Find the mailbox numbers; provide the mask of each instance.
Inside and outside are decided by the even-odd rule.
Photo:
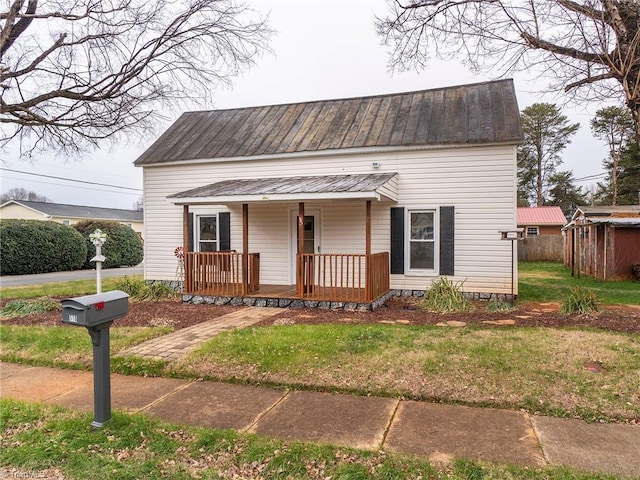
[[[67,321],[71,323],[78,323],[78,319],[77,315],[73,314],[68,314]]]

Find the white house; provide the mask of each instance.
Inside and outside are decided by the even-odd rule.
[[[516,228],[516,147],[522,136],[515,91],[511,79],[438,89],[358,98],[184,113],[135,163],[144,173],[145,273],[146,280],[176,281],[176,247],[185,246],[185,272],[183,293],[212,301],[265,305],[344,305],[366,308],[379,304],[390,293],[423,291],[442,275],[463,284],[463,291],[480,296],[509,295],[518,272],[512,270],[512,247],[498,232]]]

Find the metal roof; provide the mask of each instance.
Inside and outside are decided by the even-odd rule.
[[[566,218],[560,207],[556,206],[544,206],[540,207],[517,207],[517,225],[564,225],[568,223]]]
[[[640,205],[619,205],[615,206],[583,206],[579,207],[574,215],[574,218],[581,213],[588,217],[593,216],[625,216],[636,217],[640,215]]]
[[[81,218],[120,221],[128,221],[143,222],[143,211],[107,208],[98,207],[41,202],[18,200],[11,200],[2,205],[14,203],[52,217],[71,218]]]
[[[640,226],[640,217],[632,218],[625,218],[609,217],[604,218],[589,218],[588,223],[593,224],[608,224],[614,226]]]
[[[517,143],[522,139],[520,116],[512,79],[460,86],[375,96],[288,104],[185,113],[166,131],[135,161],[135,165],[144,166],[201,159],[225,158],[373,147],[403,147],[456,144]]]
[[[372,174],[286,177],[227,180],[177,193],[167,197],[173,204],[221,204],[238,202],[271,201],[284,200],[293,201],[332,199],[362,199],[381,200],[386,199],[397,200],[397,191],[395,179],[397,173],[378,173]]]

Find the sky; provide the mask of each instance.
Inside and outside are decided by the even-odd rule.
[[[365,96],[435,88],[494,80],[501,77],[485,74],[475,75],[455,59],[444,61],[432,60],[424,71],[416,72],[390,72],[386,47],[382,46],[374,28],[374,15],[384,16],[386,9],[385,0],[263,0],[252,4],[253,9],[269,14],[269,24],[276,32],[270,44],[272,52],[263,55],[250,70],[234,80],[232,88],[222,88],[214,94],[214,104],[206,108],[229,108]],[[177,110],[159,128],[158,132],[141,140],[122,140],[116,145],[106,144],[96,151],[88,152],[75,161],[55,156],[40,157],[31,163],[17,158],[17,154],[9,152],[0,165],[0,188],[2,192],[18,187],[34,191],[58,203],[130,209],[142,194],[142,169],[133,166],[133,162],[180,114]],[[606,146],[590,134],[589,122],[601,104],[565,106],[561,95],[541,94],[547,85],[544,79],[530,79],[526,73],[505,75],[514,79],[520,110],[536,102],[557,103],[570,120],[582,124],[579,132],[562,155],[564,162],[560,170],[572,170],[576,179],[603,174],[602,162],[607,156]],[[594,184],[593,179],[576,182],[585,189]],[[111,186],[86,185],[82,182],[106,184]],[[202,109],[202,105],[193,105],[190,110]],[[58,178],[74,179],[79,181],[63,181]]]

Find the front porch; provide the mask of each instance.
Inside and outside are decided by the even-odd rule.
[[[288,299],[309,302],[338,302],[354,304],[369,304],[390,291],[390,255],[388,251],[372,252],[372,201],[396,201],[396,173],[367,174],[227,180],[179,193],[168,197],[172,203],[183,206],[184,274],[183,293],[190,296],[215,297]],[[208,228],[206,220],[195,227],[190,207],[225,205],[230,211],[220,215],[220,221],[227,227]],[[236,219],[234,235],[230,233],[231,211],[235,219],[241,218],[241,230]],[[320,231],[332,228],[325,243]],[[250,204],[258,213],[250,221]],[[250,224],[254,232],[250,248]],[[261,285],[261,279],[266,280],[269,286]],[[306,210],[305,201],[313,204]],[[334,214],[321,213],[323,208]],[[343,202],[341,207],[335,207],[336,202]],[[214,217],[210,224],[218,224]],[[359,236],[361,242],[353,242]]]
[[[369,303],[380,297],[389,291],[389,252],[383,252],[372,254],[298,254],[296,257],[297,285],[261,285],[259,280],[260,276],[260,253],[245,254],[234,252],[185,252],[185,275],[182,294],[200,296],[292,299],[330,302]]]

